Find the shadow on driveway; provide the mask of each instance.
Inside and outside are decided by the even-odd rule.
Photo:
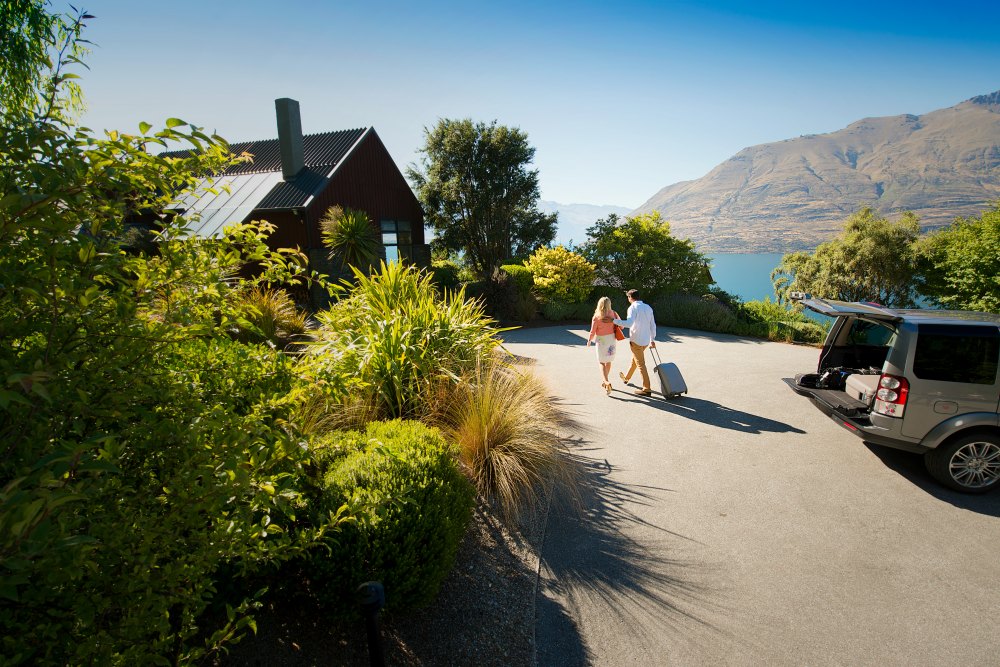
[[[621,390],[616,390],[611,396],[620,400],[635,400],[647,403],[650,407],[709,425],[752,434],[769,433],[789,433],[805,434],[803,430],[782,422],[738,410],[707,400],[694,397],[684,396],[668,400],[655,391],[652,397],[642,397],[631,394],[629,388],[622,397]]]
[[[887,466],[933,497],[962,509],[989,516],[1000,517],[1000,490],[981,495],[959,493],[937,483],[926,470],[921,455],[865,443],[868,448]]]
[[[707,569],[705,565],[660,556],[673,550],[661,544],[647,546],[629,536],[637,524],[651,528],[665,540],[692,541],[687,537],[644,521],[628,508],[662,504],[662,497],[669,489],[626,485],[612,479],[610,463],[577,454],[577,462],[582,468],[582,508],[580,512],[551,512],[541,553],[544,576],[543,588],[536,597],[536,665],[587,665],[593,658],[574,621],[574,607],[596,604],[611,610],[610,615],[618,617],[638,650],[645,638],[655,638],[649,645],[657,644],[666,630],[689,636],[695,631],[718,631],[711,624],[701,618],[695,610],[718,607],[708,600],[711,591],[699,583]],[[633,661],[642,654],[632,654]]]

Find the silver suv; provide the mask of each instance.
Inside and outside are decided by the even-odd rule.
[[[784,380],[798,393],[810,397],[817,407],[864,441],[922,454],[929,473],[944,485],[962,492],[983,493],[1000,485],[1000,384],[997,367],[1000,360],[1000,315],[959,311],[890,309],[871,303],[854,303],[814,298],[807,294],[793,293],[790,298],[818,313],[836,318],[822,347],[817,370]]]

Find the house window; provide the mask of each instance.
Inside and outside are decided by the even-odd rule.
[[[382,242],[385,248],[387,262],[412,259],[412,245],[411,223],[406,221],[400,221],[382,220],[381,225]]]

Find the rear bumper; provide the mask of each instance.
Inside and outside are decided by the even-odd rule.
[[[891,430],[872,425],[869,416],[867,405],[860,401],[853,399],[842,391],[802,387],[792,378],[783,378],[784,382],[795,392],[810,399],[817,408],[839,425],[868,443],[915,453],[924,453],[929,449],[917,443],[901,439]]]

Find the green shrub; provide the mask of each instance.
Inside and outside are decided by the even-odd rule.
[[[456,452],[437,431],[417,422],[372,422],[364,432],[355,431],[338,434],[320,457],[322,464],[322,496],[318,505],[330,512],[345,504],[351,507],[356,519],[326,544],[326,548],[313,550],[308,560],[306,574],[317,597],[326,608],[338,614],[351,615],[357,608],[355,589],[369,579],[384,583],[387,610],[413,609],[431,602],[454,562],[455,554],[470,520],[474,497],[473,488],[457,467]]]
[[[761,335],[770,339],[814,343],[822,342],[825,337],[826,329],[803,314],[790,309],[782,304],[767,299],[751,301],[741,304],[738,311],[741,319],[750,325],[749,335]]]
[[[523,264],[507,264],[500,267],[503,271],[510,275],[518,289],[525,295],[530,295],[534,287],[534,276],[531,270]]]
[[[562,321],[572,318],[580,304],[557,300],[547,300],[541,304],[540,309],[544,319],[552,321]],[[592,314],[593,309],[589,310]]]
[[[577,303],[584,301],[592,289],[595,273],[595,267],[580,255],[570,252],[560,245],[553,248],[541,247],[527,260],[526,265],[533,275],[535,289],[544,300],[553,300]]]
[[[458,288],[460,284],[459,274],[461,269],[456,263],[449,260],[433,260],[430,270],[434,284],[438,286],[442,291],[447,290],[454,290]]]
[[[739,320],[733,311],[713,296],[700,297],[686,294],[675,294],[657,300],[653,305],[655,316],[658,324],[685,328],[724,333],[737,333],[739,329]]]
[[[314,331],[315,342],[309,346],[313,359],[307,362],[318,380],[332,382],[344,377],[353,378],[357,383],[352,389],[352,400],[362,400],[372,406],[374,414],[387,418],[419,416],[434,407],[427,403],[439,383],[456,377],[500,344],[491,319],[484,314],[482,306],[466,299],[463,292],[441,296],[437,293],[428,274],[399,263],[382,264],[380,271],[368,276],[356,272],[357,283],[348,296],[315,316],[320,326]]]

